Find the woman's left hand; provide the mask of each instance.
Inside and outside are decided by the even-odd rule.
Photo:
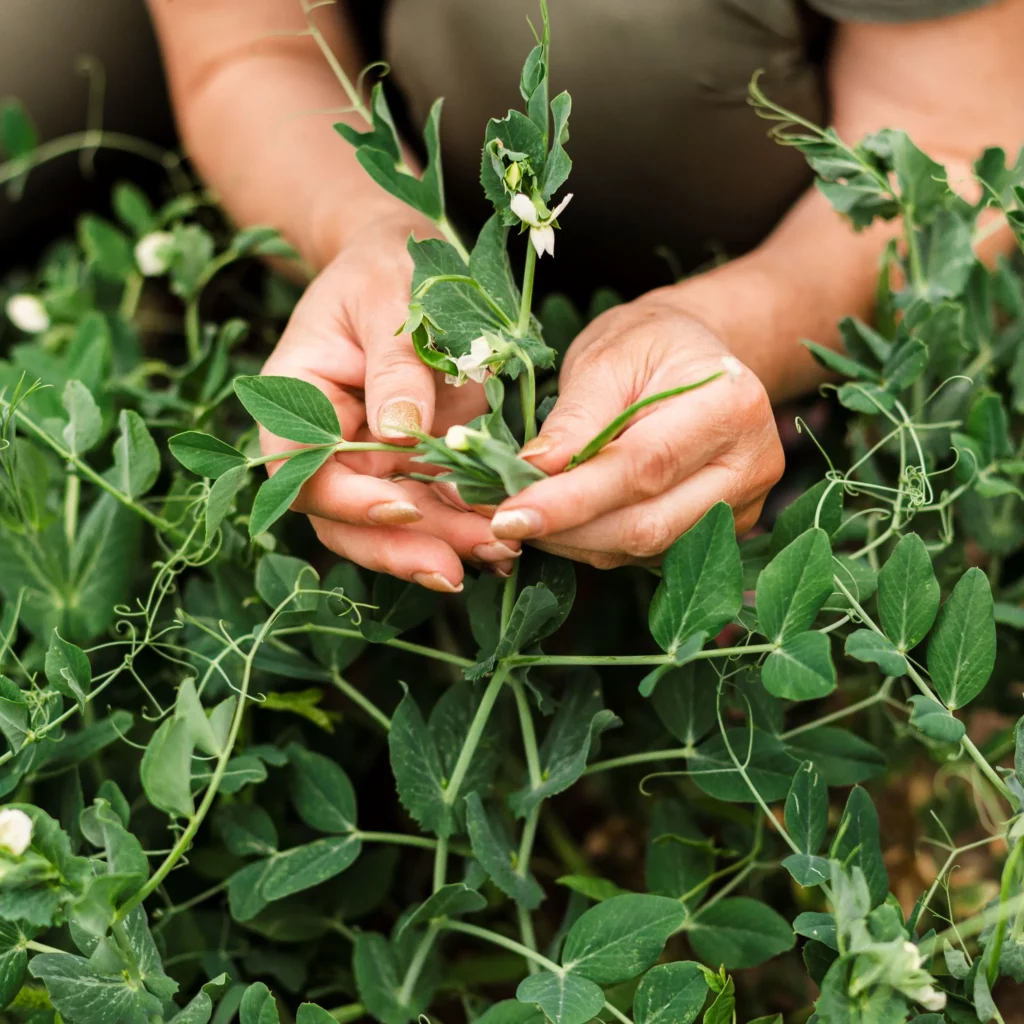
[[[537,547],[603,568],[656,558],[717,502],[725,499],[734,509],[738,533],[755,525],[767,493],[782,475],[784,459],[769,398],[757,375],[739,362],[713,333],[674,303],[672,289],[663,289],[604,313],[586,328],[567,351],[560,377],[560,396],[537,438],[523,448],[522,456],[551,475],[500,504],[490,525],[496,538],[532,541]],[[697,390],[657,402],[639,411],[623,432],[597,455],[571,471],[562,473],[571,457],[630,405],[645,397],[693,382],[723,370],[722,376]]]

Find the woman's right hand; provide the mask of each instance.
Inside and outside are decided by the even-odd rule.
[[[263,374],[302,378],[320,388],[334,405],[346,440],[413,444],[408,429],[442,435],[452,424],[465,423],[487,409],[483,388],[471,382],[456,390],[419,360],[408,336],[394,333],[406,318],[413,264],[405,246],[411,232],[419,238],[435,233],[431,222],[408,215],[395,215],[369,223],[349,239],[343,251],[326,266],[303,295]],[[488,518],[445,501],[441,488],[402,478],[402,473],[431,470],[396,452],[370,452],[335,456],[304,485],[293,508],[308,514],[320,540],[332,551],[371,570],[388,573],[444,593],[462,590],[463,560],[508,575],[521,547],[517,541],[494,541]],[[294,444],[261,430],[264,454],[295,448]],[[269,463],[270,473],[281,463]]]

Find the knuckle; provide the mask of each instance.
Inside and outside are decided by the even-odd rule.
[[[748,532],[756,526],[759,520],[763,506],[763,500],[760,500],[736,513],[735,520],[736,531],[738,535],[742,535]]]
[[[662,494],[674,484],[678,470],[679,456],[675,443],[669,438],[659,438],[648,443],[638,458],[629,463],[629,484],[632,492],[645,497],[655,497]]]
[[[671,531],[666,521],[659,515],[651,511],[636,512],[627,527],[623,541],[623,549],[627,555],[638,558],[651,558],[663,552],[672,543]]]

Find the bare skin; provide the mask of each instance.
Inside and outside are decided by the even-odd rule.
[[[648,294],[597,319],[572,344],[560,375],[560,399],[525,456],[549,473],[558,474],[572,454],[630,403],[720,369],[723,354],[737,357],[745,368],[696,392],[649,407],[621,436],[584,467],[536,484],[500,505],[492,521],[476,511],[454,508],[439,489],[390,478],[406,461],[395,455],[350,456],[327,465],[298,499],[327,547],[361,564],[444,591],[461,589],[464,560],[507,573],[524,540],[604,568],[656,556],[718,499],[731,503],[741,531],[754,523],[784,464],[770,405],[808,391],[822,381],[822,372],[799,342],[805,336],[839,348],[836,322],[846,314],[870,317],[878,255],[898,224],[855,234],[811,189],[755,251],[720,268]],[[302,300],[264,372],[302,377],[322,388],[337,406],[346,437],[393,440],[397,429],[417,425],[436,434],[483,411],[479,387],[449,388],[419,362],[407,338],[392,334],[404,317],[411,271],[404,240],[436,234],[437,228],[376,188],[330,128],[348,101],[311,38],[298,0],[151,0],[181,126],[190,153],[239,223],[273,223],[321,273]],[[900,25],[848,23],[838,26],[829,68],[833,124],[851,140],[884,126],[904,128],[925,151],[949,167],[951,182],[968,179],[970,162],[987,145],[1016,149],[1024,137],[1024,69],[1017,42],[1024,37],[1024,0],[1006,0],[951,18]],[[353,78],[361,65],[338,11],[323,7],[313,15],[334,53]],[[986,255],[1008,248],[1009,234],[997,231],[986,239]],[[267,452],[288,443],[264,436]]]

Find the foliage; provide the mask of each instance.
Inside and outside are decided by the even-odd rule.
[[[0,997],[14,1019],[82,1023],[278,1024],[283,1008],[301,1024],[364,1019],[399,1024],[433,1012],[488,1024],[582,1024],[595,1018],[650,1024],[716,1023],[802,1007],[818,1022],[1001,1020],[992,996],[1001,978],[1024,981],[1024,721],[975,745],[965,707],[1015,711],[1015,668],[1021,664],[1024,437],[1024,286],[1008,261],[986,268],[972,253],[980,215],[997,206],[1019,227],[1022,171],[991,149],[975,165],[983,197],[972,205],[951,190],[944,171],[898,131],[879,132],[853,147],[773,106],[754,84],[751,98],[782,141],[805,152],[828,199],[858,227],[901,215],[904,238],[884,255],[875,326],[844,320],[845,353],[810,347],[845,382],[832,389],[850,414],[846,450],[779,516],[772,532],[737,541],[730,509],[718,503],[667,552],[660,581],[635,568],[580,603],[571,564],[530,551],[513,580],[474,579],[465,596],[444,601],[407,584],[325,562],[297,517],[283,517],[301,485],[332,453],[368,447],[343,438],[331,403],[308,383],[255,375],[260,357],[240,319],[214,319],[213,278],[245,257],[288,252],[269,230],[220,231],[198,190],[182,190],[159,208],[127,184],[114,194],[118,224],[86,214],[75,242],[57,246],[19,293],[37,299],[32,337],[15,333],[0,367],[0,791],[8,800],[0,826]],[[495,212],[468,253],[446,221],[436,105],[426,127],[427,172],[417,179],[403,163],[383,91],[374,89],[366,133],[342,131],[375,181],[436,221],[450,241],[409,242],[416,268],[407,330],[425,361],[457,378],[487,374],[491,413],[445,439],[421,438],[417,458],[454,479],[467,500],[497,500],[535,478],[515,453],[532,432],[554,349],[532,302],[537,253],[553,246],[551,201],[568,177],[568,96],[549,98],[547,23],[519,83],[525,107],[487,125],[481,179]],[[920,825],[948,855],[911,908],[891,894],[880,816],[887,782],[930,758],[942,774]],[[1007,855],[986,905],[963,906],[949,882],[961,856],[982,848]],[[46,156],[22,108],[9,103],[0,119],[7,156],[0,180],[18,180]],[[641,871],[576,842],[581,831],[600,836],[612,810],[649,836]],[[184,304],[185,361],[172,361],[146,302]],[[533,202],[522,277],[513,275],[508,247],[516,194]],[[271,334],[289,310],[285,286],[270,279],[251,332]],[[301,447],[269,459],[257,453],[255,421]],[[750,970],[773,958],[791,985],[759,995]],[[616,421],[578,456],[590,459],[627,424]],[[632,767],[656,766],[637,799]],[[796,938],[812,988],[797,981]],[[637,638],[638,603],[654,642]],[[262,484],[260,465],[284,463]]]

